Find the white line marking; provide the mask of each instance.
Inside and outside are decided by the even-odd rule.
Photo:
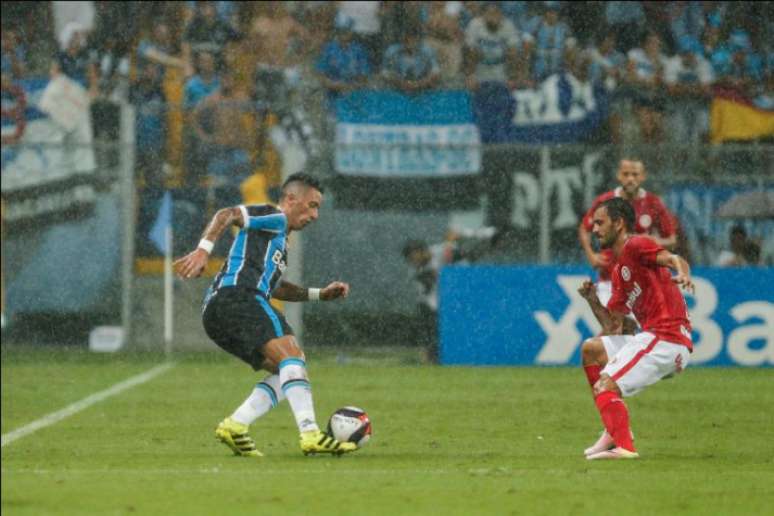
[[[107,398],[120,393],[137,385],[144,383],[165,372],[174,366],[175,362],[163,364],[126,380],[118,383],[109,388],[91,395],[67,406],[60,410],[49,414],[17,429],[2,435],[2,443],[0,447],[4,447],[14,441],[41,429],[54,424],[87,408]]]

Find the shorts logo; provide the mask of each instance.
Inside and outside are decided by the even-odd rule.
[[[624,280],[624,281],[628,281],[631,279],[631,275],[630,271],[627,266],[623,266],[621,269],[621,274]]]
[[[647,214],[642,214],[639,219],[639,223],[642,228],[647,229],[651,226],[652,222],[652,218]]]

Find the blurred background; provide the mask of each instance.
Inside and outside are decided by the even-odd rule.
[[[189,283],[169,283],[165,297],[164,256],[180,256],[195,247],[207,222],[220,207],[242,203],[276,203],[283,178],[302,169],[322,178],[327,189],[319,221],[291,240],[289,280],[312,287],[343,279],[353,286],[347,302],[282,306],[305,345],[380,349],[386,346],[433,347],[438,277],[444,264],[586,266],[577,228],[596,195],[617,187],[616,172],[621,158],[641,160],[648,174],[642,187],[661,196],[677,228],[676,251],[698,267],[770,268],[774,262],[774,8],[773,2],[378,2],[4,2],[2,24],[2,237],[3,345],[91,344],[139,349],[213,349],[200,326],[200,306],[205,288],[229,251],[231,234],[218,241],[205,278]],[[172,248],[168,249],[165,228],[171,228]],[[774,297],[764,282],[763,299]]]

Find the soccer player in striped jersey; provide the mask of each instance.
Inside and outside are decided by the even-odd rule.
[[[620,198],[611,198],[600,205],[593,214],[593,231],[603,248],[612,250],[615,263],[612,272],[612,295],[606,306],[601,303],[591,280],[585,282],[578,291],[587,301],[603,328],[603,335],[586,340],[582,346],[582,361],[587,378],[592,386],[596,404],[605,427],[602,437],[584,453],[588,459],[630,459],[639,457],[635,450],[629,423],[628,409],[621,398],[633,395],[664,378],[680,373],[688,364],[692,347],[691,326],[688,317],[686,304],[678,286],[692,292],[694,288],[690,274],[690,268],[685,260],[665,249],[649,237],[633,234],[636,212],[630,203]],[[634,335],[622,335],[624,317],[630,312],[634,313],[643,330]]]
[[[287,239],[291,231],[301,230],[318,218],[323,189],[318,180],[304,172],[290,175],[283,185],[279,206],[263,205],[237,206],[219,210],[205,230],[197,249],[175,262],[175,271],[183,279],[199,276],[206,265],[215,242],[229,226],[235,225],[240,228],[221,271],[215,278],[204,299],[203,322],[206,333],[219,346],[252,366],[254,370],[266,370],[270,374],[257,384],[243,404],[219,424],[216,430],[216,438],[228,446],[236,455],[262,457],[248,433],[248,426],[284,399],[288,400],[300,433],[300,446],[304,454],[324,453],[339,454],[356,450],[356,444],[338,441],[320,430],[316,422],[311,387],[307,374],[305,357],[283,315],[269,304],[270,297],[291,302],[328,301],[346,297],[349,292],[349,284],[336,281],[323,288],[304,288],[280,279],[287,266]]]

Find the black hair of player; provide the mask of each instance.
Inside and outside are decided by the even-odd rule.
[[[635,225],[635,219],[636,217],[634,209],[631,203],[619,197],[615,197],[605,201],[600,204],[600,207],[605,207],[607,213],[612,221],[623,220],[627,231],[632,231]]]
[[[404,245],[402,249],[402,254],[405,260],[414,252],[420,251],[424,251],[428,249],[427,243],[421,240],[408,240]]]
[[[324,188],[319,179],[305,172],[297,172],[288,177],[283,184],[281,189],[282,193],[282,197],[284,197],[286,189],[289,184],[297,182],[317,190],[322,194],[324,194]]]

